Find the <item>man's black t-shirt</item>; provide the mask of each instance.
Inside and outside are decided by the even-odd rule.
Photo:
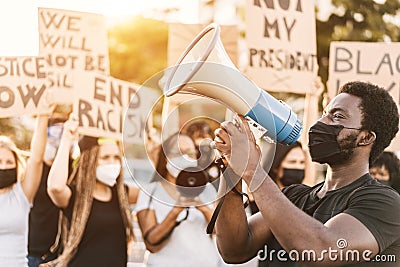
[[[362,262],[362,258],[373,258],[367,254],[359,253],[360,262],[350,265],[355,267],[368,266],[400,266],[400,196],[396,191],[389,187],[383,185],[367,174],[352,183],[336,190],[328,191],[324,197],[320,199],[317,194],[323,185],[323,182],[312,187],[300,184],[289,186],[283,190],[284,194],[299,208],[311,216],[323,223],[327,222],[331,218],[340,213],[346,213],[354,217],[364,224],[374,236],[379,246],[380,253],[373,259],[369,262]],[[289,261],[278,260],[276,252],[272,262],[262,262],[259,266],[301,266]],[[275,238],[271,238],[267,244],[268,251],[275,250],[275,252],[283,249],[279,244]],[[336,248],[330,248],[338,253],[332,253],[332,259],[335,259],[334,255],[340,258],[340,247],[346,244],[346,240],[339,240]],[[280,256],[281,258],[289,259],[287,253],[284,257]],[[346,255],[343,255],[342,259],[346,259]],[[296,253],[292,255],[296,258]],[[348,258],[351,259],[350,253]]]
[[[30,256],[39,257],[49,254],[49,250],[55,241],[58,229],[59,210],[52,202],[47,192],[47,179],[51,167],[43,163],[43,168],[42,175],[39,187],[34,199],[32,208],[29,215],[29,231],[28,252]]]
[[[126,267],[127,263],[127,249],[126,234],[118,199],[116,185],[112,189],[112,197],[111,201],[105,202],[94,199],[85,230],[77,252],[68,264],[68,267],[86,267],[90,266],[103,267]],[[71,220],[73,207],[76,195],[75,187],[71,187],[72,193],[71,199],[68,206],[64,211],[68,219]]]

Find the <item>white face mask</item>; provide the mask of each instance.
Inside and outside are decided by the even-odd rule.
[[[96,171],[96,176],[99,181],[111,187],[115,185],[116,183],[116,179],[118,178],[121,171],[121,165],[117,163],[118,164],[105,164],[97,166]]]
[[[53,161],[55,158],[58,148],[59,147],[52,144],[48,143],[47,143],[45,148],[44,159],[44,160],[49,161]]]
[[[167,158],[168,161],[166,167],[169,173],[175,178],[177,178],[180,172],[185,169],[191,167],[197,167],[197,160],[194,159],[185,154],[181,156],[168,159]]]

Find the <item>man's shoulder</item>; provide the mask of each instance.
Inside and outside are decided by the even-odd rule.
[[[361,186],[355,189],[351,194],[351,198],[362,198],[385,199],[391,202],[397,203],[400,207],[400,194],[394,189],[392,187],[381,184],[377,181],[376,182],[372,182]]]

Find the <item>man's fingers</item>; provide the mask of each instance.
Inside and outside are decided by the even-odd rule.
[[[237,124],[236,126],[233,122],[229,121],[225,121],[221,123],[221,128],[225,129],[225,130],[230,136],[235,135],[240,133],[240,130]]]
[[[228,134],[225,129],[219,128],[215,130],[215,137],[214,141],[218,143],[229,143],[229,141],[230,139]]]
[[[222,154],[227,155],[230,153],[230,145],[229,145],[222,143],[215,143],[215,148],[222,153]]]
[[[251,142],[256,142],[255,138],[251,130],[248,122],[246,118],[240,115],[238,116],[240,120],[239,121],[240,126],[244,131],[248,137]]]

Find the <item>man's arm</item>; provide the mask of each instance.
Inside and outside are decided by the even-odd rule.
[[[218,249],[224,261],[228,263],[242,263],[247,261],[254,257],[263,246],[271,235],[267,221],[262,216],[260,212],[252,216],[248,219],[244,209],[242,196],[232,191],[230,191],[225,194],[225,198],[219,214],[216,221],[216,233]],[[220,186],[219,193],[225,193],[227,187],[224,179],[220,179]],[[241,181],[236,186],[237,191],[241,191]]]
[[[343,261],[334,258],[339,256],[340,250],[343,256],[352,251],[357,251],[360,256],[360,261],[366,260],[361,257],[364,252],[370,251],[367,256],[371,258],[379,252],[379,247],[375,238],[366,226],[354,217],[345,213],[338,214],[329,220],[324,224],[310,216],[298,208],[277,188],[272,180],[268,178],[262,180],[261,184],[253,193],[256,202],[262,215],[270,221],[269,225],[277,240],[287,252],[294,250],[301,255],[307,251],[313,251],[319,260],[313,263],[320,266],[325,265],[331,266],[342,265]],[[260,173],[256,173],[253,179],[258,179],[262,178]],[[300,261],[307,261],[307,258],[299,258]],[[342,260],[352,260],[345,257]],[[346,243],[345,247],[341,246]],[[329,251],[332,252],[330,256]]]

